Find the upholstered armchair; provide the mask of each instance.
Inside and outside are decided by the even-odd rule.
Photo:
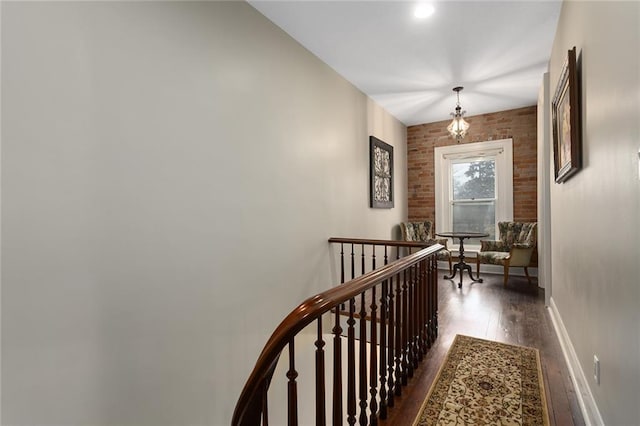
[[[479,273],[481,263],[487,264],[502,265],[504,268],[504,286],[507,285],[510,267],[523,267],[529,284],[531,284],[531,279],[528,272],[528,266],[530,265],[533,254],[536,249],[537,237],[537,223],[513,222],[498,222],[500,240],[481,240],[481,248],[477,256],[477,273]]]
[[[427,245],[440,244],[446,248],[437,253],[438,260],[444,261],[448,261],[450,274],[452,274],[452,263],[451,254],[447,247],[447,239],[436,239],[432,238],[432,221],[423,221],[421,222],[402,222],[400,225],[402,233],[402,239],[405,241],[426,242],[429,244]]]

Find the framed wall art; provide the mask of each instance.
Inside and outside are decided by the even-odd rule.
[[[371,135],[370,137],[370,207],[375,208],[393,208],[394,204],[393,183],[394,185],[393,168],[393,147]]]
[[[559,81],[552,102],[553,138],[555,174],[555,183],[563,183],[581,169],[581,130],[579,96],[579,83],[576,56],[576,47],[569,50],[567,60],[563,66]]]

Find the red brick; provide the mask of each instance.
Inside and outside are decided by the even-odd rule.
[[[466,118],[470,125],[469,133],[462,143],[477,142],[513,138],[514,186],[514,221],[535,221],[537,216],[537,106],[532,106],[518,109],[475,116]],[[433,173],[434,164],[433,149],[440,146],[456,145],[456,141],[449,137],[446,132],[447,121],[410,126],[407,130],[407,144],[408,186],[409,190],[408,211],[409,220],[435,220],[435,179]]]

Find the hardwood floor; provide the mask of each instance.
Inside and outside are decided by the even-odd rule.
[[[439,270],[439,335],[435,344],[431,349],[400,398],[395,399],[395,407],[389,410],[389,419],[380,422],[381,425],[411,425],[417,414],[456,334],[460,334],[538,348],[540,352],[550,424],[560,426],[585,425],[558,340],[555,334],[550,316],[544,305],[544,292],[535,284],[530,286],[525,278],[515,276],[510,278],[508,287],[504,288],[502,275],[482,274],[485,283],[473,283],[466,277],[462,289],[458,289],[456,282],[442,278],[443,273]]]

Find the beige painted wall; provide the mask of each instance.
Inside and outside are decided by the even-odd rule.
[[[390,238],[393,226],[406,218],[406,128],[244,2],[138,2],[132,3],[86,2],[52,3],[2,2],[2,424],[228,425],[235,401],[267,337],[283,316],[303,299],[326,288],[331,281],[327,238],[331,236]],[[368,137],[371,133],[395,147],[396,207],[390,210],[368,209]]]
[[[604,423],[610,425],[626,425],[637,424],[640,414],[638,399],[640,392],[640,283],[637,275],[640,262],[640,182],[638,167],[638,154],[640,147],[640,69],[639,64],[640,40],[640,2],[590,2],[564,1],[550,64],[551,97],[554,93],[567,50],[576,45],[582,72],[582,103],[584,167],[581,171],[564,184],[551,183],[551,213],[553,301],[557,307]],[[592,371],[594,353],[599,357],[601,364],[601,385],[595,384]]]

